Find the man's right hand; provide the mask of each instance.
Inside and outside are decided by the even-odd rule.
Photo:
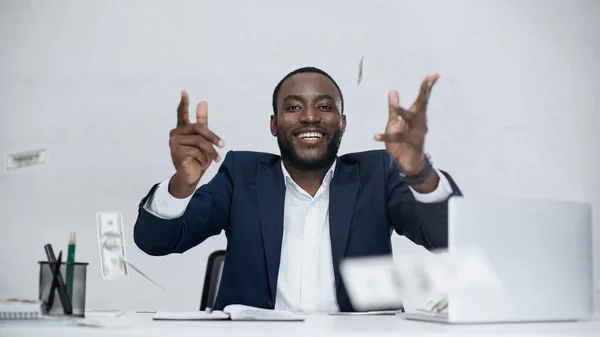
[[[224,144],[222,140],[208,128],[208,110],[207,103],[203,101],[198,104],[196,111],[196,124],[191,124],[189,120],[189,96],[186,91],[182,91],[181,100],[177,110],[177,127],[170,132],[170,146],[172,159],[176,172],[169,184],[169,193],[175,197],[181,199],[190,196],[194,191],[199,181],[204,173],[213,161],[217,162],[221,159],[214,146],[223,148]]]

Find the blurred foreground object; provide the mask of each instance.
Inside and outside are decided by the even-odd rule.
[[[354,258],[343,261],[340,267],[341,273],[350,298],[355,309],[362,310],[384,309],[402,306],[402,299],[409,296],[413,297],[417,296],[424,299],[433,296],[445,296],[452,293],[477,289],[501,291],[500,282],[482,249],[475,246],[466,246],[455,249],[451,252],[422,253],[398,255],[395,260],[390,256],[380,257]]]

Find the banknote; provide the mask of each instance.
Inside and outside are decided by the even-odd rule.
[[[360,311],[385,310],[402,307],[403,289],[398,271],[394,264],[392,256],[377,256],[375,257],[354,258],[343,260],[340,265],[340,272],[350,299],[354,308]]]
[[[434,254],[424,254],[410,258],[399,258],[395,263],[400,271],[420,270],[428,284],[425,290],[428,294],[448,294],[471,290],[476,288],[496,291],[501,289],[500,281],[486,255],[484,251],[476,246],[472,245],[455,248],[451,251],[441,251]]]
[[[357,84],[358,86],[361,82],[363,77],[363,71],[364,55],[363,55],[360,60],[358,67],[358,77]]]
[[[129,274],[128,266],[124,260],[126,256],[124,234],[122,217],[122,213],[118,212],[97,212],[97,219],[98,240],[100,253],[100,258],[102,274],[104,280],[110,280],[128,278]]]
[[[449,252],[427,252],[412,254],[399,254],[394,257],[390,256],[345,259],[340,266],[340,271],[353,306],[360,310],[375,310],[400,305],[405,298],[421,298],[444,297],[452,293],[477,288],[496,290],[501,289],[499,281],[484,253],[476,247],[465,247]]]
[[[103,280],[111,280],[129,278],[129,267],[138,273],[143,277],[163,290],[167,289],[156,282],[127,259],[125,251],[123,223],[122,218],[122,213],[117,212],[107,213],[109,212],[99,213],[97,215],[98,239],[100,250],[100,255]]]

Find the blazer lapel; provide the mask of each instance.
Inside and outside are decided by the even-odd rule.
[[[359,185],[359,171],[358,164],[346,164],[338,160],[336,171],[330,185],[330,209],[329,213],[330,225],[329,223],[332,254],[332,260],[334,269],[336,288],[338,292],[340,288],[340,284],[339,264],[344,255],[347,243],[350,225],[353,213],[354,205]]]
[[[262,237],[266,260],[271,297],[274,303],[276,298],[276,292],[277,280],[280,262],[282,240],[283,236],[283,229],[285,198],[285,185],[281,168],[281,164],[279,160],[273,166],[265,163],[261,164],[257,171],[256,186],[258,206]]]

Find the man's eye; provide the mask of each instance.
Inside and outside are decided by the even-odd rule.
[[[326,111],[331,111],[332,109],[332,107],[327,105],[323,105],[319,106],[319,109]]]
[[[301,107],[297,105],[292,106],[287,107],[287,109],[285,110],[292,111],[296,111],[300,109],[301,109]]]

